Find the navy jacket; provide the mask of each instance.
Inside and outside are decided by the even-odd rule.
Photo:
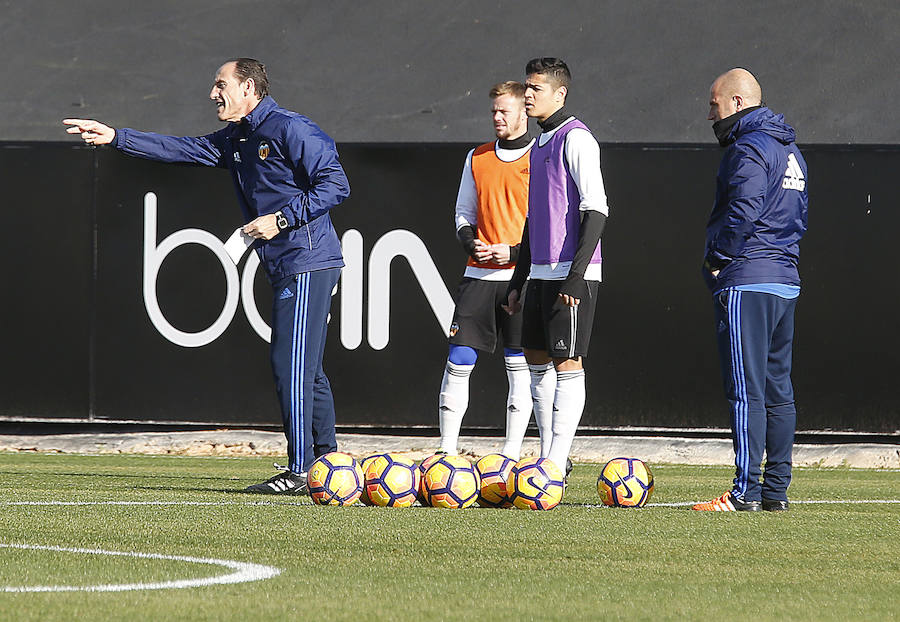
[[[729,140],[733,141],[726,149],[718,173],[715,203],[707,227],[705,258],[703,273],[709,288],[714,291],[737,285],[775,283],[800,286],[798,269],[799,241],[807,230],[807,166],[795,143],[795,132],[784,120],[764,106],[741,117],[732,129]],[[711,275],[711,270],[720,269],[717,279]]]
[[[124,153],[157,161],[191,163],[226,168],[230,171],[245,223],[259,216],[282,211],[290,226],[269,241],[256,240],[254,246],[271,282],[298,273],[343,266],[341,247],[328,212],[350,195],[349,183],[339,161],[334,141],[305,116],[279,107],[268,95],[240,123],[231,122],[223,129],[203,137],[173,137],[127,129],[118,130],[114,145]]]

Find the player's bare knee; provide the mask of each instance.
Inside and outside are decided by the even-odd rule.
[[[562,358],[554,357],[552,360],[557,371],[575,371],[583,369],[583,362],[582,357],[569,358]]]
[[[545,365],[552,361],[546,351],[525,348],[524,353],[527,363],[531,365]]]

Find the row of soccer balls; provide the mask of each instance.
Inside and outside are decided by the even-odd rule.
[[[545,458],[527,458],[518,462],[502,454],[488,454],[473,464],[463,456],[440,454],[430,456],[418,464],[403,455],[386,453],[369,456],[359,463],[349,454],[333,452],[318,458],[310,469],[308,476],[309,491],[314,502],[320,505],[349,505],[361,500],[364,504],[388,507],[410,507],[417,501],[424,506],[462,509],[478,503],[481,507],[550,510],[561,502],[566,486],[563,475],[553,462]],[[603,466],[596,485],[604,505],[620,507],[640,507],[646,504],[654,489],[653,477],[648,465],[636,458],[615,458]]]

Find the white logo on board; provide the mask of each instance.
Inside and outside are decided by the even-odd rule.
[[[173,233],[161,241],[157,242],[157,196],[150,191],[144,198],[144,264],[143,289],[145,308],[152,323],[159,333],[169,341],[183,347],[202,347],[218,339],[232,322],[240,302],[251,328],[265,341],[271,341],[271,329],[258,311],[253,289],[254,279],[260,263],[256,252],[249,253],[241,274],[237,264],[242,256],[232,257],[227,251],[224,243],[212,234],[200,229],[185,229]],[[345,263],[340,279],[340,336],[342,345],[349,350],[357,349],[363,341],[363,314],[367,310],[368,345],[375,350],[385,349],[389,342],[391,287],[391,263],[399,256],[406,260],[445,337],[456,306],[423,241],[411,231],[400,229],[389,231],[375,241],[368,258],[368,301],[363,300],[363,281],[366,270],[362,234],[351,228],[342,235],[341,242]],[[210,326],[198,332],[185,332],[174,327],[165,317],[157,299],[157,278],[165,259],[175,248],[187,244],[204,245],[219,260],[225,276],[226,295],[222,311]]]

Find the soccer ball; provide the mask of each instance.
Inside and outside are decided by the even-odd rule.
[[[649,467],[642,461],[636,458],[619,457],[609,461],[602,469],[597,482],[597,489],[603,503],[608,506],[623,507],[641,507],[648,502],[654,489],[654,479]]]
[[[366,467],[364,471],[364,491],[363,496],[369,504],[385,507],[409,507],[416,501],[419,488],[420,476],[418,467],[413,460],[396,454],[379,454],[371,457],[365,461]]]
[[[513,459],[501,454],[488,454],[479,459],[475,465],[481,479],[480,490],[477,501],[480,506],[496,508],[500,507],[507,508],[512,505],[508,498],[506,484],[509,474],[515,463]]]
[[[365,485],[365,479],[368,468],[375,459],[386,454],[374,454],[365,458],[360,462],[361,470],[363,474],[363,489],[359,500],[364,504],[369,506],[374,505],[368,497],[367,491]]]
[[[475,503],[480,489],[480,478],[478,472],[470,461],[461,456],[453,455],[443,455],[434,460],[425,472],[423,482],[423,495],[427,503],[434,507],[457,509],[467,508]]]
[[[387,454],[374,454],[365,458],[360,462],[360,466],[364,474],[369,465],[377,458]]]
[[[363,475],[360,467],[350,455],[338,452],[331,452],[320,457],[314,462],[308,473],[308,484],[311,497],[314,502],[319,505],[349,505],[357,501],[362,493]]]
[[[521,509],[542,510],[553,509],[561,502],[565,487],[563,475],[559,468],[550,459],[537,457],[523,459],[511,468],[506,486],[508,498],[514,506]]]
[[[445,453],[437,453],[423,459],[418,467],[420,476],[419,479],[420,484],[419,487],[419,493],[417,499],[422,506],[427,506],[429,505],[425,497],[424,486],[424,475],[427,469],[437,460],[446,455]]]

